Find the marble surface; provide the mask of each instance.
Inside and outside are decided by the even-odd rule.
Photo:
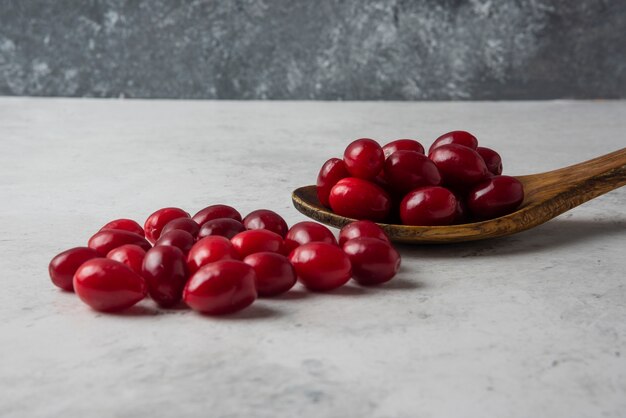
[[[46,268],[51,257],[70,246],[82,245],[104,222],[117,217],[145,218],[153,209],[172,205],[193,211],[216,202],[236,205],[243,213],[263,206],[281,212],[291,224],[304,219],[290,204],[290,190],[313,181],[323,160],[340,154],[348,141],[364,135],[384,140],[415,136],[427,143],[444,131],[460,127],[475,132],[484,145],[496,148],[503,154],[507,174],[526,174],[557,168],[625,147],[626,102],[409,103],[121,101],[117,100],[1,98],[0,103],[0,256],[0,417],[130,417],[204,416],[219,417],[571,417],[624,416],[626,397],[626,188],[614,191],[533,230],[508,238],[462,245],[399,247],[404,260],[401,273],[390,284],[373,290],[350,285],[330,294],[311,294],[298,287],[279,299],[261,300],[246,311],[226,318],[207,318],[185,310],[159,310],[148,300],[123,315],[104,315],[90,310],[72,294],[60,292],[49,281]]]
[[[158,98],[380,100],[626,98],[626,2],[615,0],[445,0],[336,0],[314,1],[266,0],[209,1],[205,0],[109,0],[87,1],[65,0],[4,0],[0,2],[0,95]]]

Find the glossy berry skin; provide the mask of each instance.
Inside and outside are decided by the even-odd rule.
[[[242,223],[232,218],[217,218],[206,222],[202,225],[198,234],[198,239],[208,236],[221,236],[230,239],[237,234],[246,230]]]
[[[464,146],[451,144],[453,145],[444,145],[437,148],[430,153],[429,157],[436,165],[443,179],[444,184],[451,187],[463,189],[478,183],[488,178],[489,172],[485,163],[481,156],[474,150]]]
[[[412,191],[405,196],[400,205],[400,216],[403,224],[407,225],[426,226],[431,226],[450,225],[454,221],[456,214],[457,201],[453,193],[444,187],[435,187],[422,188]]]
[[[187,212],[179,208],[171,207],[160,209],[151,214],[146,220],[144,226],[145,235],[148,240],[153,243],[159,238],[162,230],[168,223],[175,219],[182,218],[189,218],[190,216]]]
[[[404,151],[414,151],[420,154],[424,154],[425,152],[424,148],[420,142],[410,139],[399,139],[394,141],[390,142],[382,147],[384,154],[385,158],[387,158],[392,154],[397,151],[403,150]]]
[[[143,237],[145,236],[144,229],[135,221],[130,219],[120,218],[122,219],[117,219],[110,222],[103,226],[100,231],[113,229],[129,231],[137,234]]]
[[[92,249],[87,247],[75,247],[62,252],[54,257],[49,264],[48,270],[52,283],[56,286],[67,291],[73,291],[73,277],[78,268],[85,262],[91,259],[102,257],[99,253]]]
[[[455,195],[457,202],[453,224],[464,224],[470,222],[470,214],[464,199],[457,195]]]
[[[233,313],[251,305],[257,297],[255,270],[250,266],[240,261],[228,260],[223,260],[201,267],[189,280],[184,288],[183,297],[186,304],[195,310],[208,315],[219,315]]]
[[[502,173],[503,169],[501,156],[495,151],[489,148],[483,147],[477,147],[476,151],[483,159],[490,173],[494,175],[499,175]]]
[[[395,276],[399,269],[401,261],[400,256],[396,249],[387,242],[374,238],[361,237],[347,241],[343,246],[343,250],[348,256],[350,260],[352,268],[352,276],[359,284],[366,285],[375,285],[387,282]]]
[[[284,241],[285,249],[285,254],[289,254],[292,250],[301,245],[311,242],[325,242],[331,244],[337,245],[336,239],[332,232],[325,226],[315,222],[305,221],[294,224],[288,231]]]
[[[429,149],[429,154],[435,149],[441,146],[445,145],[454,144],[464,146],[476,150],[478,146],[478,141],[475,136],[466,131],[458,130],[446,133],[437,138],[433,143]]]
[[[160,238],[159,238],[155,244],[155,246],[172,246],[176,247],[181,250],[184,254],[188,254],[191,249],[195,244],[195,240],[193,236],[188,232],[183,230],[177,230],[175,229],[161,234]]]
[[[256,210],[248,214],[243,220],[243,224],[245,228],[250,230],[261,229],[265,229],[273,232],[283,237],[285,236],[288,230],[288,225],[282,217],[273,211],[265,209],[259,209],[261,210]]]
[[[261,252],[266,252],[283,253],[283,238],[279,235],[271,231],[263,229],[258,229],[256,230],[250,230],[242,232],[234,236],[231,240],[231,242],[240,259],[242,259],[251,254]]]
[[[375,223],[367,220],[362,220],[353,222],[345,226],[340,230],[339,237],[339,245],[342,246],[349,240],[362,237],[374,238],[382,241],[389,242],[389,239],[383,229]]]
[[[404,194],[416,188],[426,186],[435,186],[440,185],[442,180],[437,166],[427,156],[411,151],[397,151],[392,154],[386,159],[384,169],[384,176],[386,181],[395,193]]]
[[[391,206],[391,200],[388,194],[380,187],[368,181],[353,177],[349,177],[341,180],[332,188],[329,200],[332,211],[339,215],[355,219],[366,219],[374,221],[383,221],[388,216]]]
[[[384,153],[380,145],[372,139],[366,138],[362,138],[354,141],[345,148],[343,159],[346,167],[351,176],[363,179],[370,180],[375,178],[379,174],[383,167],[384,161]]]
[[[187,281],[188,275],[186,260],[185,256],[181,250],[176,247],[166,245],[161,246],[156,246],[147,252],[142,265],[142,275],[146,281],[149,293],[153,300],[160,306],[166,308],[174,306],[181,300],[183,290]]]
[[[144,249],[136,245],[130,244],[126,244],[112,250],[107,254],[106,258],[119,262],[125,265],[134,272],[140,275],[142,274],[142,265],[146,252]]]
[[[280,254],[269,252],[262,252],[249,255],[242,260],[254,269],[256,274],[256,288],[257,292],[260,297],[269,297],[281,294],[287,291],[293,287],[297,280],[295,270],[288,258]]]
[[[106,258],[97,258],[88,261],[81,265],[74,275],[73,283],[75,291],[82,301],[95,310],[106,312],[113,312],[126,309],[134,305],[145,297],[147,293],[147,287],[144,279],[123,264]]]
[[[317,195],[321,204],[327,207],[329,206],[329,197],[331,189],[339,180],[351,176],[347,169],[343,160],[336,158],[332,158],[325,162],[320,171],[317,178]]]
[[[467,200],[467,204],[469,209],[474,216],[480,219],[490,219],[506,215],[516,210],[522,204],[524,197],[523,185],[518,180],[513,177],[507,176],[495,176],[476,186],[470,191]]]
[[[123,245],[130,244],[136,245],[147,251],[151,248],[150,243],[143,237],[137,234],[123,230],[104,230],[97,233],[90,238],[88,242],[88,247],[93,249],[99,253],[103,258],[112,250]]]
[[[298,277],[304,286],[313,291],[330,291],[343,285],[352,277],[352,271],[350,261],[348,257],[341,248],[335,245],[321,242],[313,242],[297,247],[291,254],[289,258],[296,271]]]
[[[222,218],[230,218],[240,222],[242,221],[242,217],[240,213],[234,208],[230,206],[221,204],[215,204],[217,205],[212,205],[205,208],[196,213],[192,218],[197,224],[201,226],[206,222],[210,220]]]
[[[225,259],[238,260],[239,258],[237,252],[229,240],[224,237],[218,236],[210,236],[201,239],[194,244],[187,257],[187,263],[190,274],[195,273],[198,269],[204,265]]]
[[[160,237],[166,233],[173,230],[181,230],[187,232],[196,238],[199,232],[200,226],[194,221],[190,218],[179,218],[171,221],[166,224],[163,228],[161,232]]]

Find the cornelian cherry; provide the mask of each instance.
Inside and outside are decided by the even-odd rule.
[[[489,171],[494,175],[500,175],[503,169],[502,164],[502,160],[499,154],[495,151],[489,148],[483,147],[477,147],[476,150],[483,159]]]
[[[478,145],[478,141],[475,136],[466,131],[458,130],[446,133],[437,138],[433,143],[429,149],[429,154],[434,150],[439,147],[445,145],[454,144],[464,146],[476,150]]]
[[[259,209],[248,214],[243,220],[243,224],[245,228],[250,230],[263,229],[268,230],[284,237],[288,229],[288,225],[282,217],[275,212],[265,209]]]
[[[387,158],[392,154],[397,151],[403,150],[406,151],[414,151],[424,155],[425,151],[421,143],[415,140],[409,139],[399,139],[394,141],[390,142],[382,147],[384,154],[385,158]]]
[[[325,206],[329,207],[329,197],[332,187],[340,180],[350,176],[343,160],[336,158],[331,158],[325,162],[320,171],[317,178],[317,195],[320,202]]]
[[[95,258],[83,263],[75,273],[73,281],[74,290],[81,300],[95,310],[107,312],[112,312],[126,309],[134,305],[145,297],[147,293],[147,288],[144,278],[132,271],[122,263],[105,258]]]
[[[158,239],[164,226],[172,220],[180,218],[189,218],[190,216],[187,212],[179,208],[171,207],[160,209],[151,214],[146,220],[144,226],[145,235],[148,240],[153,243]]]
[[[490,219],[506,215],[516,210],[524,200],[524,193],[522,184],[516,178],[508,176],[495,176],[475,186],[468,195],[467,204],[472,214],[479,219]]]
[[[437,166],[445,184],[452,187],[465,189],[485,179],[489,176],[489,172],[483,159],[475,150],[461,145],[451,144],[439,146],[430,153],[429,157]]]
[[[383,189],[376,185],[365,180],[353,177],[349,177],[341,180],[332,188],[329,200],[332,210],[339,215],[356,219],[368,219],[374,221],[382,221],[388,216],[391,205],[391,201],[389,196]]]
[[[190,274],[195,273],[198,269],[204,265],[225,259],[239,259],[237,252],[229,240],[224,237],[218,236],[208,236],[197,241],[190,250],[187,259],[187,263]]]
[[[279,235],[271,231],[264,229],[257,229],[242,232],[234,236],[231,240],[233,246],[240,259],[257,252],[266,252],[283,253],[283,238]]]
[[[200,227],[195,221],[190,218],[179,218],[173,220],[169,222],[164,226],[162,230],[159,238],[166,233],[173,230],[181,230],[189,233],[195,238],[198,234]]]
[[[386,159],[384,169],[384,178],[391,188],[397,193],[404,194],[416,188],[426,186],[436,186],[441,184],[441,176],[437,167],[429,158],[422,154],[412,151],[404,151],[400,150],[393,153]]]
[[[75,247],[62,252],[54,257],[49,264],[49,273],[52,283],[63,290],[69,291],[73,291],[73,277],[78,268],[85,262],[91,259],[101,257],[101,255],[92,248],[84,247]]]
[[[361,237],[349,240],[344,243],[343,250],[348,256],[350,260],[352,268],[352,276],[357,282],[363,285],[377,285],[389,281],[395,276],[399,269],[401,260],[399,254],[389,243],[375,238]]]
[[[112,250],[126,244],[134,244],[148,251],[151,247],[150,243],[143,237],[135,233],[123,230],[104,230],[97,233],[90,238],[88,242],[88,247],[93,249],[99,253],[103,258]]]
[[[119,262],[125,265],[134,272],[140,275],[142,274],[142,265],[146,252],[143,248],[133,244],[127,244],[113,249],[107,254],[106,258]]]
[[[289,254],[292,250],[301,245],[311,242],[324,242],[337,245],[336,239],[332,232],[325,226],[315,222],[307,221],[294,224],[289,230],[286,235],[284,243],[285,245],[285,254]]]
[[[186,261],[183,253],[179,248],[167,245],[156,246],[147,252],[143,261],[142,270],[142,274],[146,281],[149,293],[153,300],[160,306],[165,308],[174,306],[181,300],[183,291],[188,277]]]
[[[163,246],[167,245],[176,247],[181,250],[184,254],[188,254],[195,242],[194,237],[188,232],[184,230],[178,229],[174,229],[161,234],[161,235],[155,244],[155,246]]]
[[[372,139],[366,138],[362,138],[354,141],[346,147],[343,159],[347,169],[351,176],[364,179],[373,179],[379,174],[383,167],[384,161],[384,153],[380,145]]]
[[[389,238],[381,227],[375,223],[367,220],[359,220],[351,223],[345,226],[340,230],[339,237],[339,245],[343,246],[346,241],[356,238],[365,237],[378,239],[389,243]]]
[[[242,221],[241,215],[237,210],[230,206],[221,204],[217,204],[215,205],[211,205],[201,210],[191,218],[200,226],[206,222],[210,220],[221,218],[229,218],[234,219],[240,222]]]
[[[246,230],[242,223],[232,218],[216,218],[218,219],[213,219],[206,222],[202,225],[198,234],[198,238],[215,235],[225,237],[229,239],[237,234]]]
[[[296,271],[298,277],[304,286],[313,291],[329,291],[344,285],[350,278],[352,273],[350,261],[348,257],[341,248],[335,245],[322,242],[312,242],[298,247],[292,252],[289,258]]]
[[[145,235],[143,228],[135,221],[130,219],[121,218],[111,221],[102,227],[99,231],[114,229],[119,230],[123,230],[135,233],[144,237]]]
[[[256,274],[252,267],[240,261],[228,260],[222,260],[202,267],[191,277],[184,288],[183,297],[186,304],[195,310],[208,315],[219,315],[232,313],[241,310],[253,303],[257,296],[256,285]]]
[[[408,225],[430,226],[443,225],[450,225],[454,220],[456,215],[457,201],[453,193],[446,188],[434,186],[417,189],[407,194],[402,201],[400,207],[400,216],[403,224]]]
[[[283,255],[271,252],[260,252],[246,256],[243,261],[254,269],[256,274],[256,289],[259,296],[264,297],[269,297],[284,293],[293,287],[296,282],[296,276],[295,269],[287,258]]]

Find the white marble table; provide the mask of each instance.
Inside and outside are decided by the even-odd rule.
[[[626,146],[626,102],[407,103],[119,101],[115,100],[2,98],[0,106],[0,417],[168,417],[172,416],[257,417],[566,417],[625,416],[626,404],[626,189],[616,190],[531,231],[503,239],[454,246],[402,247],[403,269],[395,281],[379,289],[364,289],[351,285],[331,294],[312,294],[297,288],[282,298],[261,301],[234,317],[211,319],[183,310],[158,311],[149,300],[124,315],[103,315],[90,310],[73,296],[53,288],[46,273],[49,259],[62,249],[81,244],[101,225],[117,216],[143,220],[154,208],[177,205],[192,211],[219,201],[237,206],[243,213],[263,206],[280,212],[291,223],[305,219],[290,204],[291,189],[312,183],[323,160],[340,154],[348,141],[365,135],[383,140],[414,136],[428,143],[441,132],[461,128],[475,132],[484,145],[501,150],[507,174],[534,173],[578,162]]]

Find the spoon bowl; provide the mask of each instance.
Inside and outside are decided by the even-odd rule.
[[[524,185],[525,198],[518,210],[508,215],[493,219],[473,223],[444,226],[415,226],[379,223],[391,240],[396,242],[421,244],[465,242],[507,236],[535,227],[581,204],[610,191],[626,185],[626,148],[584,162],[548,172],[515,177]],[[327,225],[340,228],[356,220],[335,214],[331,210],[320,203],[317,197],[316,186],[312,185],[298,188],[292,193],[292,201],[297,210],[309,217]]]

